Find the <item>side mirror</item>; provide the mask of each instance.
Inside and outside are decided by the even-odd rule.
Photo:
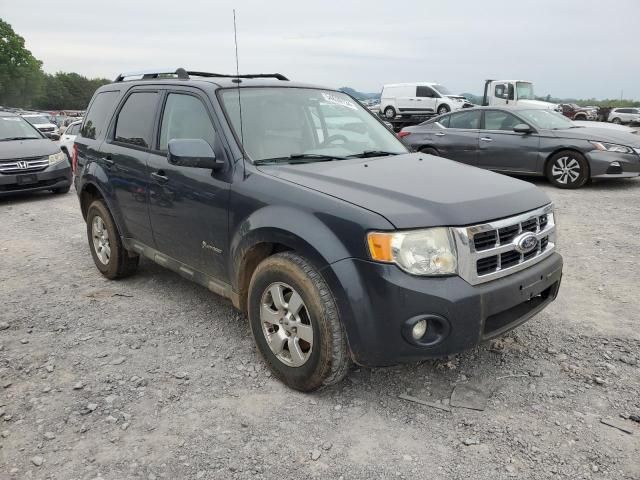
[[[532,132],[532,128],[528,125],[523,123],[522,124],[518,124],[513,127],[513,131],[517,133],[527,134]]]
[[[218,170],[222,169],[225,163],[223,160],[217,159],[212,147],[204,139],[171,139],[168,144],[168,162],[174,165],[195,168],[202,168],[214,170]]]
[[[515,98],[514,88],[513,84],[508,84],[508,99],[510,100],[514,100]]]

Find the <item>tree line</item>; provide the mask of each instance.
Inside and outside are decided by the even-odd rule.
[[[76,73],[68,73],[60,72],[53,74],[45,73],[42,69],[42,62],[34,57],[32,53],[26,48],[24,38],[14,32],[12,26],[0,18],[0,106],[30,109],[55,110],[82,110],[86,108],[95,90],[99,87],[111,81],[106,79],[89,79]]]

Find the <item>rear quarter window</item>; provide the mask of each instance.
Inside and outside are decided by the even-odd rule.
[[[118,91],[105,91],[97,94],[90,105],[80,131],[80,135],[85,138],[92,139],[98,138],[104,131],[110,119],[110,115],[120,92]]]

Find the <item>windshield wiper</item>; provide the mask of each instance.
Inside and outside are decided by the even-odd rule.
[[[303,163],[310,163],[323,161],[342,160],[346,159],[348,157],[324,154],[292,154],[287,157],[279,157],[267,159],[262,159],[254,161],[254,164],[259,165],[275,163],[288,163],[292,164]]]
[[[399,155],[399,153],[397,152],[393,152],[378,150],[368,150],[357,154],[349,155],[349,157],[358,158],[366,158],[382,156],[388,156]]]
[[[39,137],[26,137],[22,136],[24,137],[14,137],[2,138],[0,141],[8,141],[21,140],[36,139]]]

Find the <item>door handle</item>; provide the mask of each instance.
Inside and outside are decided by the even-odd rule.
[[[480,140],[483,141],[488,142],[492,142],[492,138],[486,137],[481,137]]]
[[[102,160],[107,166],[109,168],[115,164],[114,160],[112,159],[111,155],[108,155],[104,157],[103,156]]]
[[[435,133],[435,136],[445,136],[446,134],[442,132],[438,132],[440,133]]]
[[[151,176],[157,183],[162,184],[166,183],[170,180],[169,179],[165,174],[166,173],[162,170],[157,171],[159,172],[153,172],[152,171]]]

